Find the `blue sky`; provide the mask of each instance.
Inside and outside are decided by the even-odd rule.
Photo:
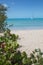
[[[9,7],[8,8],[7,14],[8,18],[24,18],[37,17],[35,18],[39,17],[37,18],[42,17],[43,19],[43,0],[0,0],[0,3],[4,4]]]

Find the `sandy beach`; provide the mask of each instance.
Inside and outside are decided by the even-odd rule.
[[[21,51],[26,51],[27,54],[31,54],[29,53],[31,52],[35,49],[40,48],[43,52],[43,30],[14,30],[16,31],[11,31],[11,33],[14,33],[19,35],[19,38],[18,43],[23,47],[19,48]]]

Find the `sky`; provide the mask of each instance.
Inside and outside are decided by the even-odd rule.
[[[31,17],[38,18],[43,18],[43,0],[0,0],[0,4],[3,4],[8,7],[7,14],[8,18],[33,18]]]

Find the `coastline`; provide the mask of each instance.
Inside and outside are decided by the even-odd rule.
[[[11,33],[16,33],[14,34],[19,35],[18,43],[21,44],[19,45],[23,47],[19,48],[20,51],[23,52],[21,51],[26,51],[27,54],[29,54],[35,49],[40,48],[43,52],[43,29],[38,29],[40,30],[36,29],[38,30],[11,30]]]

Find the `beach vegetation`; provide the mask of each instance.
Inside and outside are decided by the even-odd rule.
[[[4,21],[7,19],[6,10],[7,12],[7,7],[3,6],[5,5],[0,4],[0,32],[1,32],[5,31],[7,23]]]
[[[41,50],[39,49],[34,49],[36,50],[32,51],[32,54],[31,52],[29,58],[25,51],[21,53],[20,49],[19,51],[18,49],[20,45],[17,43],[17,38],[18,40],[17,35],[13,34],[11,34],[9,29],[7,29],[2,37],[1,35],[0,38],[0,65],[43,65],[43,54]]]

